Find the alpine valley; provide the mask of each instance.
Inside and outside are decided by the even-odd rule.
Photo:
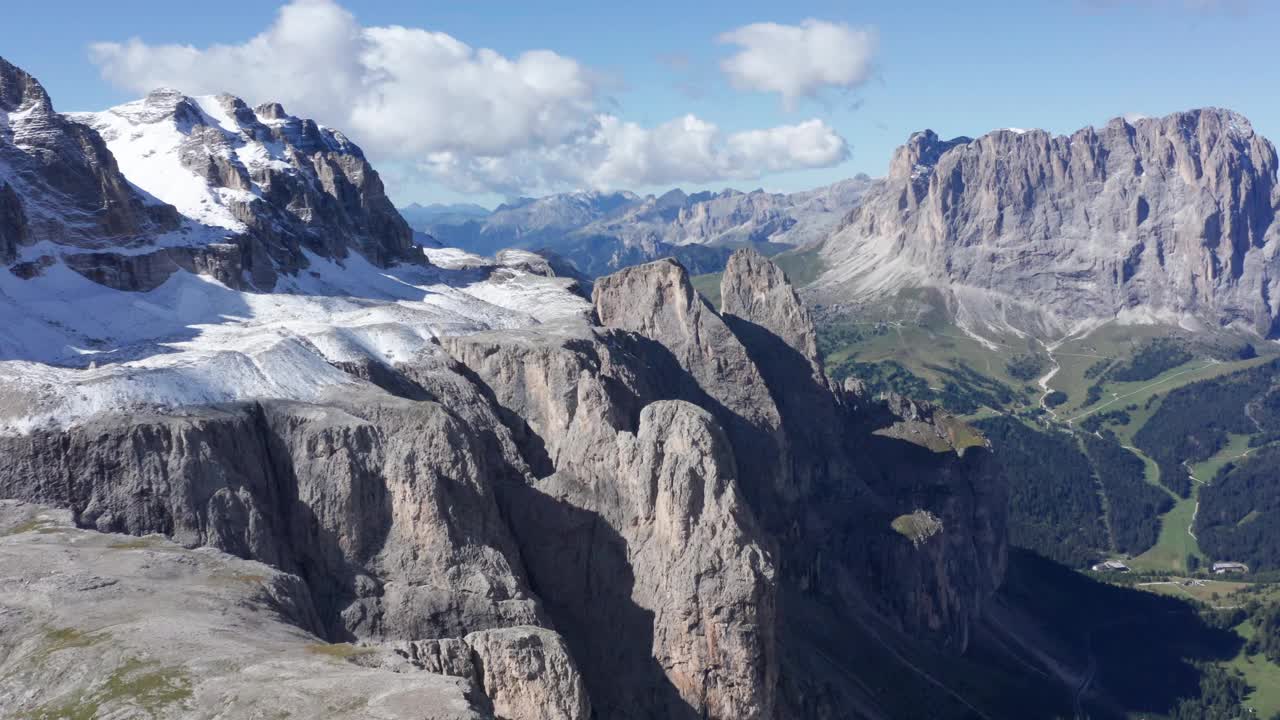
[[[492,211],[473,205],[394,208],[373,165],[348,137],[279,106],[164,89],[104,112],[60,114],[37,79],[0,58],[0,716],[20,718],[378,718],[543,720],[1233,717],[1242,705],[1270,717],[1280,706],[1280,359],[1280,199],[1275,148],[1232,111],[1206,109],[1082,130],[1068,137],[1003,129],[974,140],[915,133],[895,155],[885,178],[857,177],[809,192],[577,193],[513,200]]]

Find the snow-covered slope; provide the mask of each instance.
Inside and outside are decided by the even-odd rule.
[[[0,278],[0,390],[0,431],[28,431],[39,426],[72,424],[102,410],[216,402],[265,397],[318,401],[334,389],[364,382],[339,369],[334,363],[401,362],[438,351],[432,339],[440,335],[586,319],[590,303],[569,291],[575,281],[531,274],[512,257],[510,268],[472,255],[457,263],[459,253],[430,250],[445,267],[402,266],[381,270],[357,256],[340,263],[311,255],[309,271],[284,280],[270,293],[236,290],[208,277],[178,270],[160,287],[147,292],[127,292],[99,285],[59,263],[31,280],[5,272]]]
[[[195,404],[267,397],[312,400],[367,381],[343,369],[373,362],[395,364],[439,352],[433,338],[448,334],[582,320],[591,312],[571,278],[557,277],[542,259],[525,252],[502,253],[494,258],[413,246],[409,229],[384,196],[377,176],[358,148],[339,133],[287,115],[277,104],[252,109],[230,96],[190,98],[168,90],[99,114],[57,115],[36,80],[0,60],[0,312],[0,432],[23,432],[49,425],[75,424],[101,411]]]
[[[154,203],[174,206],[187,220],[186,243],[200,245],[223,238],[239,245],[239,277],[222,277],[233,284],[269,290],[280,273],[289,274],[306,266],[305,250],[324,257],[345,258],[353,251],[379,266],[422,261],[412,241],[412,232],[387,199],[380,180],[359,149],[341,133],[287,114],[280,105],[269,103],[252,108],[230,95],[188,97],[174,90],[161,89],[143,99],[97,113],[83,113],[67,116],[97,130],[117,161],[122,174]]]

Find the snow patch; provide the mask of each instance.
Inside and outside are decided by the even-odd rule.
[[[568,278],[546,278],[486,262],[486,271],[408,266],[380,270],[356,254],[339,263],[309,254],[310,269],[283,279],[274,293],[234,291],[211,278],[178,271],[152,292],[122,292],[98,285],[58,262],[30,281],[0,272],[0,314],[12,320],[0,327],[0,432],[28,432],[39,427],[73,425],[101,412],[277,397],[316,402],[335,390],[363,383],[332,365],[366,359],[391,364],[411,361],[421,353],[434,351],[437,336],[529,327],[542,323],[586,321],[591,304],[568,291]]]

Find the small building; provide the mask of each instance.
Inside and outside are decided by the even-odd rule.
[[[1215,562],[1212,566],[1212,573],[1217,574],[1249,573],[1249,569],[1246,564],[1238,562]]]
[[[1118,560],[1108,560],[1092,566],[1092,570],[1096,572],[1129,572],[1130,568],[1125,564]]]

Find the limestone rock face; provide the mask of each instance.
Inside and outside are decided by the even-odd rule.
[[[149,235],[178,227],[178,215],[172,208],[147,204],[122,175],[116,161],[98,133],[57,113],[47,93],[36,79],[0,57],[0,262],[12,262],[20,247],[45,240],[80,247],[135,243]]]
[[[0,508],[0,583],[13,576],[24,608],[0,612],[0,676],[20,682],[0,684],[0,709],[32,714],[145,671],[133,662],[162,662],[157,672],[188,672],[203,646],[245,674],[245,695],[236,694],[234,673],[191,685],[194,706],[240,715],[270,677],[286,703],[336,676],[298,658],[288,638],[303,638],[350,676],[359,702],[328,714],[378,717],[759,720],[891,715],[863,673],[869,658],[894,663],[911,689],[937,690],[893,649],[909,645],[928,653],[964,653],[976,619],[1003,576],[1005,499],[978,443],[957,422],[921,406],[833,389],[818,360],[813,322],[777,266],[751,251],[734,254],[722,283],[723,315],[699,299],[683,266],[669,259],[627,269],[596,283],[588,306],[553,262],[515,251],[490,259],[432,249],[436,267],[376,268],[413,258],[397,219],[385,213],[376,176],[345,138],[267,104],[252,110],[231,98],[190,98],[169,90],[89,119],[105,136],[52,114],[33,80],[7,71],[1,162],[0,250],[14,261],[0,280],[22,301],[0,332],[0,497],[56,505],[79,529],[26,532],[13,554]],[[59,644],[48,668],[33,628],[67,619],[81,615],[74,632],[96,634],[120,616],[148,642],[173,643],[187,658],[176,664],[132,644],[97,664]],[[71,169],[99,172],[90,208],[55,213],[32,204],[31,183],[75,189]],[[159,633],[123,601],[141,595],[145,579],[164,589]],[[116,565],[107,551],[154,543],[164,547],[134,565]],[[180,225],[160,233],[168,191],[182,185]],[[86,554],[106,532],[140,537]],[[231,633],[265,633],[227,644],[217,617],[232,617]],[[244,580],[260,594],[205,587]],[[26,554],[58,570],[43,581]],[[189,711],[178,687],[168,716]],[[60,248],[38,255],[30,245],[46,239]],[[179,639],[168,618],[196,629]],[[69,539],[46,554],[41,538]],[[160,329],[136,328],[135,310]],[[310,699],[295,707],[323,716]],[[243,650],[249,667],[228,659]]]
[[[694,399],[699,394],[724,408],[718,417],[735,441],[741,464],[753,474],[745,480],[745,491],[758,497],[757,507],[767,506],[766,497],[790,492],[780,414],[763,376],[739,338],[693,289],[685,269],[670,259],[625,269],[595,283],[593,298],[597,317],[602,325],[632,332],[657,344],[651,353],[666,354],[693,379],[695,385],[678,391]]]
[[[1120,318],[1173,322],[1190,318],[1212,326],[1232,325],[1275,336],[1280,312],[1273,300],[1280,285],[1280,229],[1274,221],[1279,201],[1276,149],[1241,116],[1228,110],[1204,109],[1129,122],[1118,118],[1104,126],[1055,137],[1043,131],[997,131],[976,139],[941,140],[931,131],[916,134],[895,155],[889,174],[820,248],[827,268],[814,290],[832,301],[871,300],[907,287],[938,286],[953,294],[952,313],[975,329],[1015,327],[1053,336],[1081,323]]]
[[[509,627],[472,633],[464,639],[476,658],[481,685],[492,702],[495,715],[506,720],[590,720],[591,711],[584,684],[562,638],[554,632],[534,627]]]
[[[630,541],[633,567],[638,577],[657,579],[642,583],[633,594],[643,607],[653,607],[656,613],[653,654],[684,698],[710,718],[770,718],[778,669],[774,636],[775,610],[774,571],[764,536],[739,493],[736,482],[739,475],[728,438],[708,412],[683,401],[662,401],[649,404],[641,413],[639,430],[633,442],[623,436],[621,476],[634,478],[648,486],[639,488],[635,539]]]
[[[532,486],[512,485],[500,490],[531,580],[580,665],[597,714],[603,717],[769,717],[776,673],[772,559],[761,531],[741,497],[732,445],[713,417],[692,403],[661,398],[698,390],[692,378],[679,381],[680,366],[654,366],[637,353],[636,337],[586,328],[564,329],[568,337],[499,332],[445,340],[445,347],[480,378],[519,428],[513,433],[539,479]]]
[[[306,583],[273,567],[206,549],[190,550],[158,536],[134,537],[76,529],[69,512],[0,500],[0,674],[0,715],[7,717],[146,717],[161,720],[212,720],[230,717],[308,716],[351,720],[374,718],[389,720],[495,720],[486,698],[472,681],[426,672],[407,674],[355,664],[373,648],[328,644],[306,627],[313,615]]]
[[[817,375],[822,375],[822,366],[817,347],[817,333],[810,311],[804,305],[780,268],[754,250],[738,250],[732,255],[726,265],[721,285],[722,313],[740,318],[757,325],[783,341],[809,361]]]
[[[427,672],[469,679],[478,683],[479,675],[476,668],[474,655],[470,646],[462,638],[442,638],[434,639],[392,642],[388,645],[392,651],[406,660],[414,667]]]
[[[28,243],[29,230],[27,218],[20,198],[9,182],[2,182],[0,186],[0,262],[7,263],[17,258],[18,248]]]
[[[544,623],[538,602],[528,590],[512,540],[498,514],[491,486],[482,481],[498,473],[464,424],[439,406],[377,400],[344,408],[285,403],[263,403],[148,417],[110,417],[67,433],[41,433],[0,439],[5,449],[0,470],[0,496],[50,500],[74,509],[78,523],[108,532],[163,533],[188,546],[210,546],[238,556],[256,559],[298,574],[312,584],[325,636],[335,640],[455,637],[487,627]]]

